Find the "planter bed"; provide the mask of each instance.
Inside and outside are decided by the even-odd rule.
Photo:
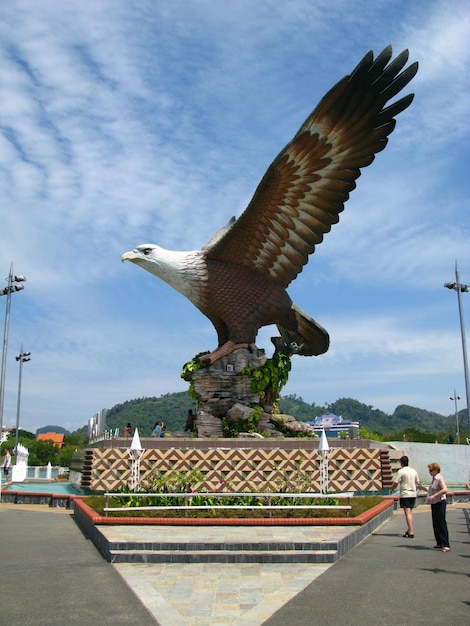
[[[381,502],[355,517],[257,517],[251,516],[247,517],[179,517],[175,516],[169,517],[104,516],[99,514],[86,503],[86,498],[74,497],[74,517],[86,519],[93,525],[176,525],[187,526],[202,525],[206,526],[215,525],[236,525],[240,526],[259,525],[265,526],[274,525],[329,525],[352,526],[362,525],[385,511],[393,512],[394,499],[386,496]]]

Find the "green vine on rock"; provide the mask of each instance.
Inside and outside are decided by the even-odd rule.
[[[265,404],[274,405],[279,400],[281,389],[284,387],[288,380],[289,373],[291,369],[291,361],[288,355],[281,353],[275,353],[271,359],[267,359],[263,365],[253,370],[246,366],[241,372],[242,376],[250,376],[252,379],[251,386],[253,391],[259,394],[260,398],[265,401]]]
[[[264,412],[262,407],[258,405],[253,408],[247,420],[240,419],[240,420],[228,422],[225,418],[222,423],[223,427],[224,437],[235,438],[239,436],[240,432],[244,432],[253,433],[258,432],[258,426],[262,412]]]
[[[184,380],[190,383],[189,386],[188,393],[192,399],[194,399],[199,405],[200,399],[195,390],[193,379],[193,374],[197,371],[206,367],[203,361],[200,360],[199,357],[210,352],[206,351],[200,353],[199,353],[190,361],[185,364],[182,371],[181,376]]]

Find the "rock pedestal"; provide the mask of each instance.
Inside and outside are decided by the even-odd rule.
[[[256,350],[252,352],[246,349],[239,349],[220,359],[206,368],[193,373],[193,382],[195,391],[202,404],[202,411],[219,418],[225,417],[228,411],[234,404],[239,403],[248,406],[260,405],[260,395],[252,391],[251,386],[252,377],[248,376],[240,376],[241,372],[246,366],[253,370],[263,365],[267,361],[263,350]]]
[[[249,432],[241,432],[238,436],[257,436],[252,427],[248,428],[248,421],[256,411],[257,425],[256,430],[258,435],[280,437],[285,432],[295,434],[301,431],[313,432],[313,428],[289,415],[272,415],[272,406],[266,406],[258,393],[252,390],[253,371],[264,365],[267,359],[263,349],[238,349],[209,366],[193,372],[192,377],[195,392],[200,403],[196,424],[198,437],[223,437],[223,419],[229,425],[246,421]],[[247,367],[252,373],[240,374]]]

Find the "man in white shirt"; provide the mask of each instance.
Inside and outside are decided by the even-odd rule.
[[[417,492],[421,487],[418,475],[415,469],[409,467],[409,460],[407,456],[401,456],[400,461],[401,467],[397,474],[397,480],[393,484],[391,488],[392,494],[399,485],[400,492],[400,506],[404,512],[407,525],[407,530],[402,537],[410,538],[414,538],[412,511],[416,503]]]

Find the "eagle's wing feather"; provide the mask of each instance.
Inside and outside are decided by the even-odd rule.
[[[413,98],[412,93],[387,107],[386,103],[409,83],[417,71],[417,62],[401,72],[408,59],[408,50],[404,51],[390,62],[392,51],[390,45],[374,60],[372,52],[367,54],[352,73],[341,80],[328,92],[302,126],[292,141],[280,152],[263,177],[247,209],[221,236],[211,240],[204,249],[208,258],[242,265],[268,275],[279,285],[285,287],[301,272],[315,246],[339,219],[339,215],[360,174],[360,169],[372,163],[377,152],[383,150],[395,125],[394,116],[409,106]]]

